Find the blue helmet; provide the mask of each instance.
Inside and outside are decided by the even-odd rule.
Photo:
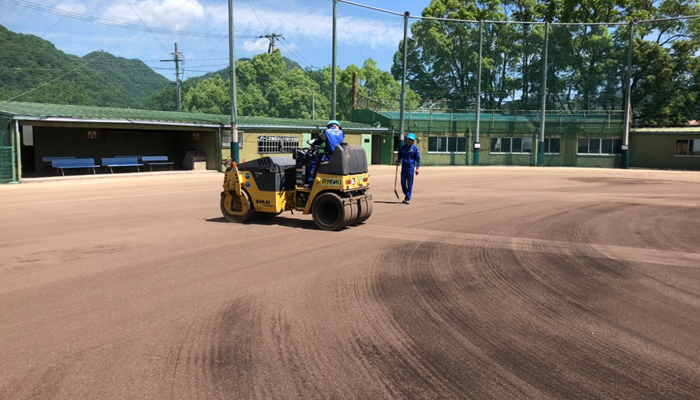
[[[338,128],[342,129],[340,123],[336,120],[330,120],[327,125],[328,129],[329,128],[333,125],[337,125],[338,127]]]
[[[409,133],[406,138],[407,140],[409,139],[414,141],[416,140],[416,136],[412,133]]]

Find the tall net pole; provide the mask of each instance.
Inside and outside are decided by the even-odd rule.
[[[475,124],[475,135],[473,164],[478,166],[480,162],[479,156],[480,148],[480,127],[481,105],[481,92],[482,70],[482,60],[483,26],[483,21],[479,21],[479,41],[478,64],[477,89]]]
[[[404,24],[403,47],[403,70],[401,86],[400,111],[400,118],[399,127],[400,141],[402,144],[404,140],[405,118],[405,97],[406,85],[407,63],[407,43],[408,25],[408,21],[410,14],[407,10],[404,15]]]
[[[634,33],[634,21],[631,21],[629,25],[629,40],[628,57],[626,78],[625,85],[624,123],[623,130],[624,128],[623,142],[621,152],[621,168],[625,169],[629,167],[629,138],[630,124],[631,102],[631,75],[633,55]]]
[[[331,119],[336,120],[337,102],[337,34],[337,0],[333,0],[333,12],[332,35],[332,88],[331,111]]]
[[[231,99],[231,127],[232,131],[231,148],[231,157],[232,161],[238,163],[239,161],[239,146],[237,120],[236,84],[235,54],[234,35],[234,23],[233,0],[228,0],[229,12],[229,56],[231,75],[230,95]]]
[[[546,111],[547,87],[547,78],[548,56],[549,27],[549,23],[545,22],[544,28],[545,30],[543,54],[542,60],[543,64],[542,91],[541,116],[539,138],[537,160],[537,166],[544,166],[545,139]]]

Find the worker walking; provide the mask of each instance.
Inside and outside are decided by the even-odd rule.
[[[409,133],[406,138],[406,143],[400,148],[396,162],[396,164],[401,163],[401,182],[402,190],[405,196],[403,203],[406,204],[410,204],[412,192],[414,176],[419,174],[420,162],[420,155],[418,147],[414,145],[416,137],[413,133]]]

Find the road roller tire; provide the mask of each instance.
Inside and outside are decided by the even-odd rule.
[[[230,222],[244,223],[248,222],[252,219],[254,212],[254,208],[247,194],[243,191],[241,191],[241,198],[234,193],[232,193],[233,198],[231,207],[237,209],[244,208],[247,210],[241,215],[231,214],[232,210],[227,210],[225,204],[225,195],[223,192],[221,196],[220,206],[222,213],[225,219]]]
[[[365,211],[361,217],[359,222],[357,223],[360,224],[364,222],[367,221],[372,214],[372,212],[374,209],[374,202],[370,199],[365,199],[362,204],[364,205],[366,202],[367,206],[366,208],[365,206]]]
[[[342,226],[344,227],[349,225],[353,225],[359,216],[359,209],[358,204],[357,202],[353,202],[345,205],[346,212],[345,217],[345,224]]]
[[[317,197],[314,201],[312,209],[313,220],[318,227],[324,230],[334,231],[341,229],[347,225],[352,212],[350,208],[345,206],[339,196],[334,193],[323,193]]]
[[[373,210],[373,201],[366,198],[357,201],[357,203],[359,208],[359,212],[357,217],[352,225],[357,225],[361,224],[367,220],[370,216]]]

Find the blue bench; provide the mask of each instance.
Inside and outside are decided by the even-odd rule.
[[[142,156],[141,161],[149,166],[151,171],[153,170],[153,166],[156,165],[169,165],[170,167],[170,171],[171,169],[172,171],[174,162],[169,161],[167,156]]]
[[[102,158],[102,166],[110,170],[111,173],[113,173],[113,167],[134,167],[140,173],[139,167],[143,166],[143,164],[139,163],[137,157],[115,157],[113,158]]]
[[[88,169],[92,169],[93,174],[95,174],[95,168],[100,167],[97,165],[95,165],[94,159],[90,158],[71,158],[73,159],[64,158],[62,159],[56,158],[52,160],[52,166],[58,171],[60,170],[62,175],[65,176],[64,170],[69,169],[79,169],[83,168]]]

